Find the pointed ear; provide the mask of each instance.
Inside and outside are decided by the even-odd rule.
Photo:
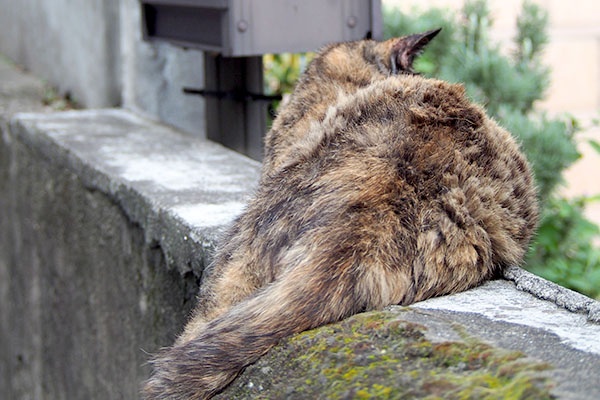
[[[441,30],[440,28],[426,32],[407,36],[401,38],[394,44],[392,48],[390,61],[393,75],[402,71],[413,72],[412,65],[415,58],[417,56],[422,52],[424,48]]]

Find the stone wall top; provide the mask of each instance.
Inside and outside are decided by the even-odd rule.
[[[60,112],[48,114],[18,114],[11,120],[11,131],[15,138],[25,143],[44,157],[75,172],[87,187],[103,191],[119,203],[129,218],[143,228],[149,241],[156,240],[164,247],[168,259],[184,272],[191,267],[198,276],[207,263],[219,233],[239,214],[258,180],[260,168],[258,163],[212,142],[189,137],[171,128],[120,109],[104,109]]]

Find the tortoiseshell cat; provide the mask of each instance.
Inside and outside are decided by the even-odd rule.
[[[285,336],[339,320],[362,311],[413,302],[471,288],[498,274],[506,266],[520,263],[538,220],[536,193],[528,164],[511,135],[490,119],[480,107],[469,102],[462,86],[414,75],[411,61],[436,34],[438,30],[381,42],[368,40],[334,45],[324,48],[306,69],[288,103],[284,105],[266,138],[266,152],[261,179],[256,195],[222,241],[208,276],[204,280],[196,312],[175,344],[153,360],[154,372],[145,387],[146,399],[203,399],[211,397]]]

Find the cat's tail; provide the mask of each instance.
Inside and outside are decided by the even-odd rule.
[[[382,288],[365,288],[376,285],[369,273],[361,276],[361,269],[352,256],[333,259],[334,255],[311,257],[309,253],[290,252],[285,256],[289,259],[283,265],[295,265],[291,268],[285,268],[282,276],[247,300],[234,306],[227,312],[205,325],[192,340],[176,345],[159,355],[153,362],[154,371],[144,389],[146,399],[206,399],[218,392],[239,374],[242,369],[262,356],[283,337],[341,319],[359,311],[390,299],[369,299],[370,293],[380,297]]]

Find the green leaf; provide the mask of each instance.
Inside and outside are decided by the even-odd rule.
[[[588,142],[592,147],[594,150],[600,154],[600,142],[599,144],[596,140],[590,139],[589,138]]]

